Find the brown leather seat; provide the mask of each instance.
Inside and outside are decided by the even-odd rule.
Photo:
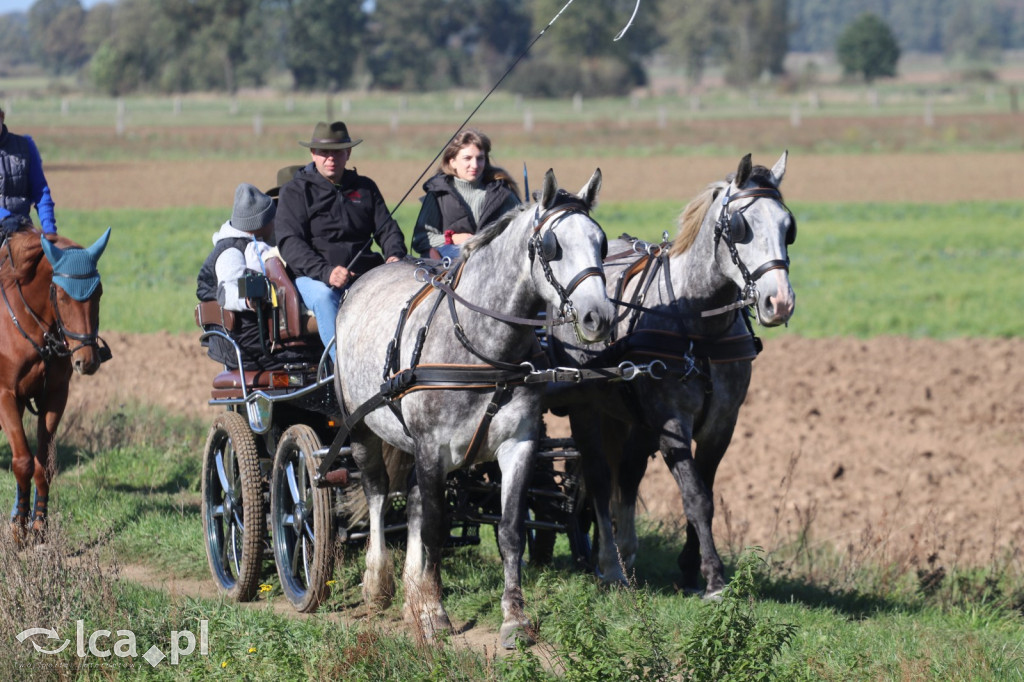
[[[283,341],[309,336],[318,336],[318,329],[315,318],[303,305],[299,293],[292,280],[288,277],[283,263],[279,258],[271,257],[265,260],[266,275],[275,287],[279,314],[277,324],[277,338]]]

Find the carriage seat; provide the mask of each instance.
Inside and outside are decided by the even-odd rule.
[[[265,259],[266,275],[274,289],[276,305],[272,307],[269,300],[266,307],[267,339],[273,349],[291,349],[315,362],[322,349],[315,318],[302,302],[297,289],[286,273],[284,264],[277,256]],[[213,399],[241,397],[243,386],[248,390],[289,388],[304,384],[306,380],[305,372],[293,370],[250,370],[242,372],[236,369],[226,369],[214,378],[212,392]],[[216,300],[197,303],[195,310],[195,323],[206,332],[215,329],[231,333],[238,330],[240,319],[235,312],[223,309]]]
[[[293,281],[287,275],[283,261],[278,257],[270,257],[265,260],[266,275],[273,284],[275,288],[280,315],[278,321],[278,337],[282,340],[300,338],[306,336],[318,336],[318,328],[316,320],[313,314],[302,302],[301,297]]]
[[[267,278],[274,287],[277,304],[277,315],[268,314],[270,338],[277,342],[285,342],[311,337],[319,339],[317,322],[312,312],[303,303],[294,282],[287,275],[283,262],[278,257],[272,257],[265,260]],[[196,325],[205,330],[211,327],[220,327],[229,333],[237,329],[237,317],[233,311],[223,309],[216,301],[204,301],[197,304],[195,311]]]

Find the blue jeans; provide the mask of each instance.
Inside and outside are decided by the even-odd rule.
[[[448,257],[454,260],[459,256],[461,246],[453,244],[445,244],[435,248],[442,258]]]
[[[325,347],[329,346],[334,337],[336,321],[343,290],[332,288],[320,281],[308,277],[300,276],[295,279],[295,284],[306,307],[312,311],[316,319],[320,337]],[[330,354],[331,359],[336,365],[336,347],[331,347]]]

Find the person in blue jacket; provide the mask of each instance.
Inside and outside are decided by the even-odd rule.
[[[43,170],[42,162],[38,149],[31,137],[11,133],[5,123],[5,111],[0,107],[0,200],[0,221],[6,222],[10,216],[23,222],[30,222],[30,209],[35,205],[39,220],[39,225],[44,233],[57,233],[57,227],[54,212],[54,203]]]

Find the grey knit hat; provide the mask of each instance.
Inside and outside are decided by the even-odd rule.
[[[256,232],[273,220],[276,210],[276,204],[271,198],[249,183],[242,183],[236,188],[232,216],[230,222],[232,227],[245,232]]]

